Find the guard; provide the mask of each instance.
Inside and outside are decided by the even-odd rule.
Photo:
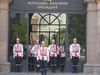
[[[31,39],[30,41],[30,45],[28,47],[28,65],[29,71],[34,71],[34,58],[32,52],[33,45]]]
[[[60,58],[60,63],[61,69],[59,70],[63,72],[64,71],[64,67],[65,57],[65,53],[64,42],[61,43],[63,44],[59,47],[59,51],[60,55],[59,54]]]
[[[49,51],[47,47],[45,47],[45,43],[46,42],[42,41],[42,47],[40,47],[40,49],[38,51],[38,56],[37,60],[40,60],[40,65],[41,71],[41,75],[46,75],[47,69],[47,62],[49,62]]]
[[[80,48],[81,50],[80,45],[81,44],[77,44],[77,39],[75,37],[73,40],[74,43],[70,45],[70,58],[72,61],[72,63],[73,73],[77,73],[78,71],[78,64],[80,56]]]
[[[13,47],[13,57],[15,60],[16,72],[20,72],[21,70],[20,71],[21,67],[21,60],[23,56],[23,46],[24,45],[20,44],[20,39],[18,38],[16,39],[17,45],[16,43]]]
[[[36,40],[36,45],[34,45],[33,49],[32,47],[32,52],[34,56],[34,60],[37,71],[38,73],[40,69],[40,65],[38,60],[37,62],[38,51],[40,47],[39,42],[39,40]]]
[[[52,43],[53,44],[49,45],[50,58],[51,65],[52,71],[52,72],[56,72],[56,66],[57,54],[58,47],[55,43],[55,40],[53,38]]]

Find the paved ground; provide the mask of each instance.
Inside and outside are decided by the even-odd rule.
[[[26,72],[22,72],[18,73],[14,72],[9,73],[1,72],[0,75],[41,75],[41,73],[36,73],[28,72],[30,73]],[[47,75],[100,75],[100,74],[90,74],[78,73],[73,73],[75,74],[71,73],[47,73]]]
[[[51,69],[48,69],[47,74],[48,75],[100,75],[100,74],[86,74],[81,72],[79,73],[73,73],[69,72],[65,73],[67,72],[62,72],[57,69],[57,72],[55,73],[51,73]],[[8,72],[10,73],[4,72],[0,72],[0,75],[42,75],[40,74],[42,73],[38,72],[39,73],[31,71],[29,72]]]

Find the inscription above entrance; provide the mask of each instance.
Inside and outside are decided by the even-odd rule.
[[[11,4],[10,5],[10,10],[15,11],[24,11],[28,10],[26,11],[38,10],[36,11],[41,10],[51,10],[55,11],[59,10],[62,11],[60,10],[69,11],[84,11],[85,3],[84,5],[84,0],[13,0]]]

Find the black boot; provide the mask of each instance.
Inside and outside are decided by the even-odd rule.
[[[56,66],[54,66],[54,73],[56,73]]]
[[[73,66],[73,73],[77,72],[76,71],[76,66]]]
[[[41,75],[45,75],[43,73],[43,68],[41,71]]]
[[[37,72],[40,72],[40,65],[38,64],[37,66],[36,64]]]
[[[38,67],[38,72],[40,72],[40,67]]]
[[[31,71],[31,64],[29,62],[28,66],[28,70]]]
[[[37,67],[37,72],[40,72],[40,67]]]
[[[36,67],[38,73],[39,70],[38,67]]]
[[[62,66],[61,64],[61,69],[58,71],[62,71]]]
[[[18,72],[18,64],[16,64],[16,72]]]
[[[78,73],[78,66],[76,64],[76,72],[74,73]]]
[[[18,64],[18,72],[21,72],[21,64]]]
[[[62,73],[64,70],[64,65],[62,65]]]
[[[51,70],[53,74],[54,71],[54,67],[55,66],[51,65]]]
[[[44,75],[47,75],[47,69],[45,67],[44,71]]]
[[[34,64],[32,64],[32,71],[35,71],[34,66]]]

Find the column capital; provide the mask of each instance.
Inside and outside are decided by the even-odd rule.
[[[87,4],[92,3],[90,4],[95,3],[96,3],[96,0],[84,0],[84,3]]]
[[[11,0],[0,0],[0,3],[9,3],[9,4],[13,1]]]

